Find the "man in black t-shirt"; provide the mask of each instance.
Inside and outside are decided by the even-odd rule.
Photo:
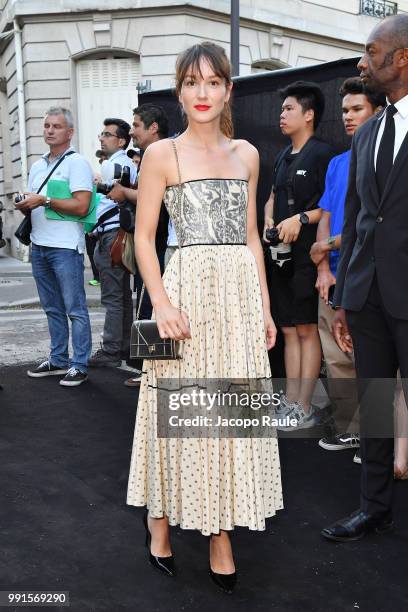
[[[272,260],[270,267],[269,282],[272,312],[276,323],[282,330],[285,341],[285,366],[288,383],[286,392],[281,401],[281,411],[297,419],[298,427],[309,427],[316,423],[317,417],[311,407],[311,399],[316,379],[319,375],[321,363],[321,348],[318,330],[318,295],[315,288],[316,269],[310,258],[310,249],[316,238],[316,230],[322,211],[316,207],[325,187],[325,176],[328,164],[335,153],[330,146],[314,137],[314,132],[320,122],[324,109],[324,97],[317,84],[299,81],[290,85],[280,92],[283,103],[280,121],[281,132],[291,138],[291,144],[277,156],[274,168],[271,194],[265,206],[264,241],[269,244],[265,231],[274,227],[279,231],[279,244],[269,249]]]

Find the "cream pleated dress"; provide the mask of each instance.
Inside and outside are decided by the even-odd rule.
[[[166,188],[164,200],[181,245],[181,304],[190,321],[191,339],[184,342],[184,352],[182,361],[145,361],[139,397],[128,487],[127,504],[147,507],[152,518],[167,516],[171,526],[178,524],[184,529],[198,529],[204,536],[243,525],[252,530],[265,530],[265,518],[273,516],[283,506],[277,437],[257,438],[157,438],[157,379],[165,378],[205,379],[270,378],[270,369],[266,347],[261,293],[256,260],[246,244],[247,226],[248,182],[240,179],[201,179]],[[172,305],[179,305],[179,255],[177,251],[170,261],[163,276],[164,285]]]

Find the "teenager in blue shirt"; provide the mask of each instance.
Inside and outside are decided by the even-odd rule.
[[[337,399],[337,417],[347,431],[353,431],[353,416],[358,402],[354,386],[345,384],[343,380],[355,378],[353,354],[341,352],[331,332],[332,324],[335,312],[330,305],[330,290],[335,284],[344,215],[344,207],[346,198],[351,150],[348,150],[330,161],[326,175],[324,193],[318,204],[323,212],[317,228],[317,241],[313,244],[310,254],[313,261],[317,266],[318,274],[316,285],[320,295],[318,328],[332,393]],[[384,95],[369,89],[358,77],[346,79],[339,92],[342,99],[342,117],[347,135],[352,137],[357,129],[385,105]],[[340,450],[346,448],[359,448],[359,434],[351,433],[340,433],[319,440],[319,445],[328,450]],[[359,462],[357,453],[355,460]],[[336,385],[341,387],[335,389]]]

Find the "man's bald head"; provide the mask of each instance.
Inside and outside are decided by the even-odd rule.
[[[361,77],[365,84],[369,85],[381,92],[385,93],[391,99],[399,99],[408,93],[408,15],[398,14],[385,19],[376,26],[369,35],[365,47],[365,52],[358,65]]]
[[[386,18],[383,20],[373,29],[371,38],[380,38],[385,41],[389,42],[394,49],[408,48],[408,15],[404,14],[398,14]]]

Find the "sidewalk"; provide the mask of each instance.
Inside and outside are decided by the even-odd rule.
[[[0,309],[19,308],[39,307],[39,300],[35,282],[32,276],[31,264],[22,262],[14,258],[4,255],[0,255]],[[100,306],[100,288],[91,286],[87,283],[92,277],[92,270],[89,268],[85,268],[85,287],[88,307],[96,307]]]

